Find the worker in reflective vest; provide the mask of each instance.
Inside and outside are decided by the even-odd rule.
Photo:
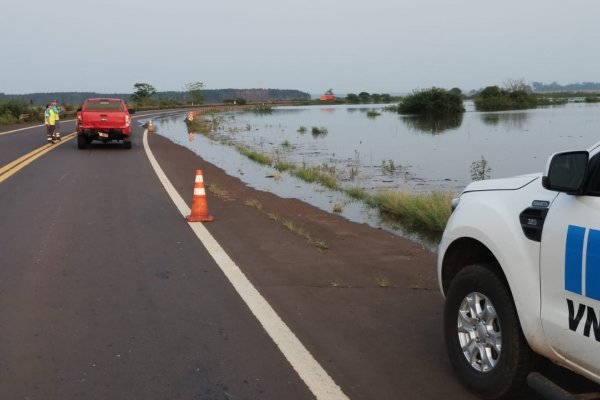
[[[56,114],[51,104],[47,104],[44,114],[45,123],[47,130],[47,143],[53,143],[57,139],[55,135]]]
[[[57,139],[60,140],[60,134],[59,130],[60,126],[59,119],[60,121],[60,114],[62,111],[62,107],[57,104],[57,100],[53,100],[51,104],[52,104],[52,107],[55,114],[55,129],[54,134]]]

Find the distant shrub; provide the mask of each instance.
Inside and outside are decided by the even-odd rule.
[[[475,100],[475,106],[478,111],[491,111],[512,110],[531,109],[544,104],[543,100],[539,101],[535,96],[523,90],[513,90],[513,91],[502,89],[497,86],[488,86],[480,92],[478,97]]]
[[[439,116],[463,113],[465,110],[463,105],[463,101],[461,96],[455,92],[450,92],[444,89],[434,87],[426,90],[416,91],[402,99],[397,109],[399,113],[404,114],[427,115]]]

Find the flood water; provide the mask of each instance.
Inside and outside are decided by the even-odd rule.
[[[343,186],[359,186],[371,191],[380,188],[415,191],[443,190],[458,193],[471,181],[471,164],[484,158],[491,169],[489,176],[497,178],[542,171],[549,155],[557,151],[587,148],[600,139],[600,104],[570,103],[566,105],[522,111],[485,113],[474,111],[472,103],[466,102],[467,111],[461,118],[447,121],[430,121],[383,111],[383,105],[354,105],[278,107],[268,114],[246,112],[218,114],[219,126],[215,133],[221,138],[230,142],[242,143],[256,151],[299,165],[324,166],[334,171]],[[344,194],[330,191],[316,185],[307,184],[267,166],[258,165],[237,152],[234,147],[216,143],[199,134],[188,137],[183,113],[153,121],[158,133],[193,150],[203,158],[258,189],[271,191],[282,197],[296,197],[331,212],[335,203],[343,205],[342,215],[352,220],[386,228],[405,236],[409,235],[379,220],[375,212],[346,198]],[[381,112],[379,116],[367,116],[369,110]],[[313,134],[312,127],[323,129],[324,133]]]

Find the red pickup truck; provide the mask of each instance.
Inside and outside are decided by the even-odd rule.
[[[84,101],[83,105],[77,112],[76,127],[78,138],[78,149],[85,149],[93,140],[100,141],[105,143],[111,141],[122,141],[123,147],[131,149],[131,124],[130,113],[135,112],[132,110],[128,110],[124,101],[120,99],[112,98],[92,98]]]

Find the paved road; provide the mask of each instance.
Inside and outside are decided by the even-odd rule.
[[[314,395],[251,312],[181,216],[152,169],[142,145],[142,129],[136,128],[132,150],[109,145],[78,151],[74,140],[64,143],[0,183],[0,399],[312,399]],[[194,170],[200,166],[221,189],[221,195],[209,194],[209,207],[218,220],[206,227],[349,399],[441,398],[473,398],[458,385],[445,357],[441,337],[441,298],[436,288],[433,269],[435,256],[408,242],[372,228],[356,225],[289,199],[281,199],[249,188],[201,160],[190,152],[156,135],[148,142],[175,188],[190,205]],[[45,144],[44,128],[39,127],[0,136],[0,167]],[[330,250],[321,250],[267,217],[270,210],[304,223],[314,236],[326,239]],[[262,211],[247,205],[250,198],[265,206]],[[72,122],[63,122],[63,134],[73,130]]]

